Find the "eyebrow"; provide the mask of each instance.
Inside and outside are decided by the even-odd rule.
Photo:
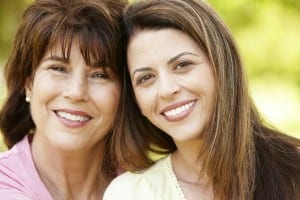
[[[41,60],[44,62],[49,61],[55,61],[67,64],[69,63],[69,61],[61,56],[57,55],[49,55],[51,56],[44,58],[46,59]],[[103,63],[100,61],[96,61],[95,63],[91,63],[91,65],[89,65],[90,67],[95,68],[99,68],[103,66]]]
[[[198,56],[197,54],[190,52],[183,52],[171,58],[167,63],[168,64],[170,64],[175,61],[180,57],[185,55],[189,55]]]
[[[44,63],[46,61],[57,61],[65,63],[68,63],[68,61],[62,57],[57,55],[50,55],[50,56],[43,59]]]
[[[170,64],[175,61],[182,56],[187,55],[199,56],[197,54],[190,52],[183,52],[175,56],[168,60],[167,64],[169,65]],[[151,67],[141,67],[143,68],[139,68],[133,71],[135,72],[132,73],[132,77],[134,77],[134,74],[138,72],[145,71],[150,71],[151,69]]]
[[[134,77],[134,74],[138,72],[146,71],[150,71],[151,69],[151,67],[141,67],[143,68],[139,68],[133,71],[135,72],[132,73],[132,77]]]

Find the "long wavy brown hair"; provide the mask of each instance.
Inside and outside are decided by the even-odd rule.
[[[285,199],[294,200],[300,199],[300,141],[277,131],[264,122],[253,103],[249,94],[245,72],[234,40],[228,28],[214,10],[201,0],[147,0],[136,2],[128,6],[124,12],[124,21],[127,44],[136,31],[143,29],[156,29],[173,28],[181,31],[190,36],[206,54],[212,66],[217,87],[215,105],[208,131],[203,136],[203,145],[199,155],[204,160],[203,171],[211,178],[216,198],[224,200],[240,200],[263,199],[281,200]],[[150,121],[142,115],[135,100],[128,69],[124,69],[122,98],[113,140],[113,150],[116,155],[116,159],[120,166],[126,170],[133,171],[144,169],[152,165],[153,161],[149,156],[149,152],[164,154],[173,152],[177,149],[171,137],[150,123]]]

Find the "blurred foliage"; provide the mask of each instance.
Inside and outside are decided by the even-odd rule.
[[[300,55],[300,0],[237,0],[233,1],[225,0],[209,0],[208,2],[216,9],[232,31],[240,50],[242,59],[247,71],[250,84],[251,93],[254,100],[259,109],[268,122],[272,123],[278,129],[286,133],[300,138]]]
[[[1,0],[0,15],[0,48],[1,46],[0,53],[0,60],[2,60],[6,58],[9,54],[11,48],[11,44],[13,40],[13,37],[19,24],[22,12],[24,9],[32,0]]]
[[[207,0],[217,11],[231,29],[240,50],[242,59],[246,68],[248,74],[251,92],[253,98],[259,109],[269,122],[274,124],[277,128],[288,134],[293,135],[300,138],[300,51],[300,0]],[[0,10],[0,71],[8,56],[12,47],[13,36],[16,32],[23,9],[34,0],[2,0]],[[0,103],[5,95],[3,81],[0,74]],[[4,147],[0,145],[0,150]]]

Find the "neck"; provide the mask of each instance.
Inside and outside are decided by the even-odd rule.
[[[210,181],[206,174],[202,169],[203,165],[201,156],[199,155],[200,151],[200,145],[199,141],[195,143],[191,142],[185,144],[181,143],[180,144],[176,143],[178,149],[173,153],[171,158],[174,172],[186,198],[190,200],[198,199],[205,199],[210,200],[215,199],[214,196],[213,186],[212,186]]]
[[[54,199],[73,199],[71,200],[80,199],[99,199],[102,195],[104,186],[100,184],[102,177],[100,173],[102,160],[98,159],[103,157],[103,146],[105,145],[99,144],[93,148],[88,150],[80,149],[80,151],[76,151],[68,152],[54,148],[50,145],[41,145],[32,143],[32,148],[33,160],[34,160],[36,167],[42,181]]]
[[[203,142],[200,140],[192,140],[194,141],[182,142],[176,142],[177,150],[173,153],[172,158],[175,173],[176,173],[178,180],[184,181],[188,183],[198,183],[203,178],[200,178],[202,173],[201,168],[202,170],[202,161],[200,155],[201,143]]]

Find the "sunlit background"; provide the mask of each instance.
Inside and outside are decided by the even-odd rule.
[[[215,8],[231,29],[239,47],[243,61],[247,71],[252,96],[259,109],[265,118],[277,128],[287,134],[300,138],[300,0],[207,0]],[[5,95],[5,88],[2,73],[3,67],[11,50],[13,38],[16,32],[22,11],[33,0],[2,0],[0,8],[0,105]],[[4,151],[5,147],[0,138],[0,151]]]

